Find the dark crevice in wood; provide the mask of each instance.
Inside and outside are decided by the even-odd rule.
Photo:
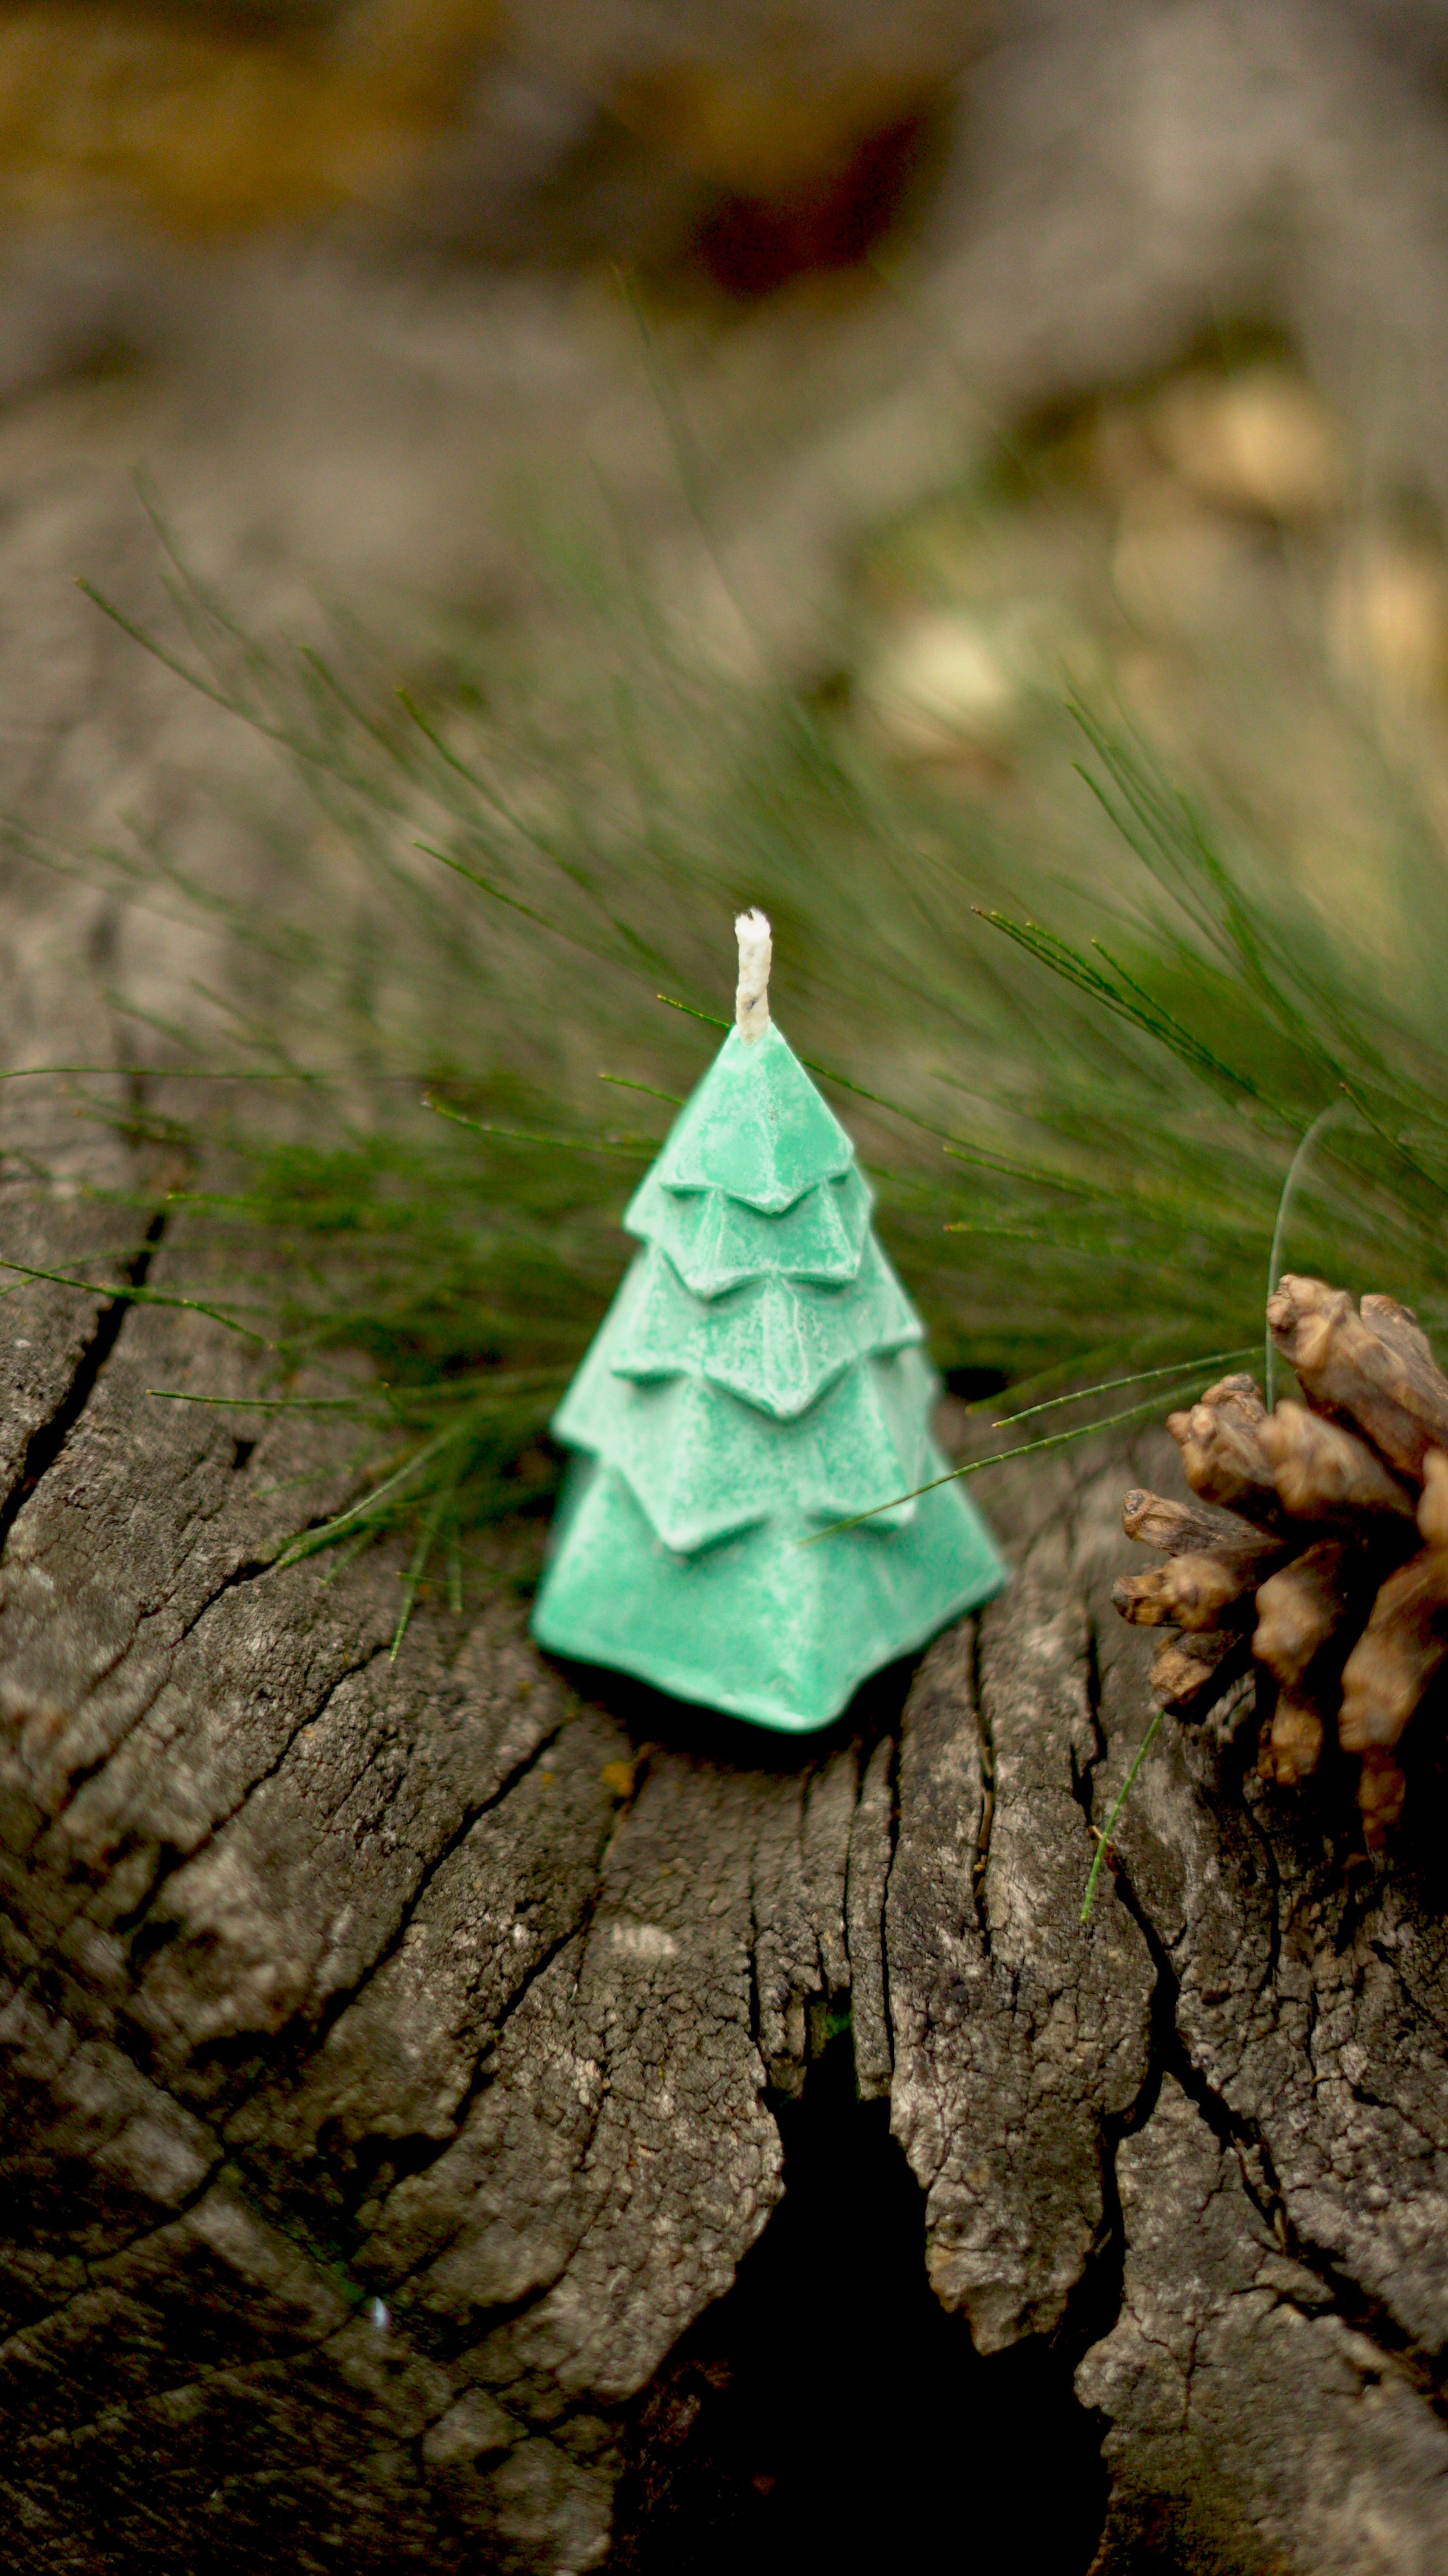
[[[60,1454],[69,1435],[79,1421],[114,1350],[133,1300],[119,1295],[102,1307],[57,1409],[30,1436],[18,1476],[0,1508],[0,1557],[22,1508]],[[159,1210],[151,1217],[138,1247],[121,1271],[127,1288],[136,1289],[144,1286],[156,1251],[166,1232],[166,1214]]]
[[[801,2569],[934,2565],[974,2557],[969,2530],[988,2521],[982,2481],[1010,2500],[1012,2557],[1069,2576],[1088,2568],[1104,2514],[1106,2493],[1095,2424],[1071,2393],[1071,2355],[1034,2338],[988,2360],[976,2352],[964,2319],[941,2308],[925,2279],[923,2198],[889,2129],[887,2104],[855,2098],[848,2033],[839,2035],[809,2071],[802,2098],[778,2105],[785,2155],[785,2196],[728,2292],[681,2341],[629,2415],[610,2576],[798,2576]]]
[[[762,2015],[758,1968],[758,1952],[760,1933],[756,1892],[751,1878],[749,1914],[749,1934],[747,1958],[748,1988],[747,1993],[748,2029],[751,2042],[764,2062]]]
[[[980,1621],[976,1619],[970,1626],[970,1688],[978,1740],[982,1791],[981,1809],[971,1880],[971,1890],[982,1946],[988,1959],[991,1954],[991,1930],[985,1902],[985,1888],[995,1807],[995,1749],[992,1725],[982,1686]]]
[[[896,2044],[891,2005],[891,1983],[889,1945],[885,1935],[889,1889],[898,1844],[899,1806],[900,1742],[897,1734],[889,1736],[886,1823],[886,1859],[879,1901],[881,2006],[887,2049],[893,2066]]]
[[[1073,1793],[1089,1824],[1094,1827],[1095,1782],[1108,1750],[1106,1735],[1101,1721],[1102,1683],[1099,1633],[1094,1619],[1088,1617],[1086,1636],[1086,1684],[1092,1735],[1092,1751],[1083,1762],[1072,1746],[1071,1773]]]

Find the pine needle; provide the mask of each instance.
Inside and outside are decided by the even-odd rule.
[[[1104,1832],[1099,1837],[1089,1873],[1079,1918],[1083,1926],[1089,1921],[1099,1877],[1116,1826],[1148,1752],[1162,1724],[1164,1712],[1159,1707],[1155,1713],[1111,1810]]]
[[[396,1527],[452,1575],[461,1534],[501,1511],[546,1503],[555,1468],[542,1436],[629,1260],[619,1163],[646,1161],[656,1139],[591,1129],[600,1058],[636,1067],[602,1079],[676,1107],[702,1070],[701,1033],[728,1030],[732,913],[759,901],[775,920],[777,1015],[809,1069],[843,1096],[880,1200],[879,1226],[946,1370],[988,1371],[1028,1400],[998,1427],[1242,1358],[1260,1327],[1263,1272],[1280,1259],[1394,1293],[1448,1321],[1448,1050],[1420,958],[1370,974],[1348,923],[1325,923],[1239,812],[1230,839],[1144,744],[1082,705],[1041,736],[1051,758],[1086,747],[1067,794],[1020,810],[888,765],[851,723],[783,688],[738,685],[690,659],[625,565],[588,567],[589,623],[573,655],[535,660],[489,629],[455,635],[426,691],[396,688],[386,651],[354,638],[305,655],[252,638],[161,529],[178,633],[116,623],[289,764],[306,810],[276,832],[268,901],[245,903],[159,845],[48,853],[55,864],[226,935],[233,981],[154,1029],[157,1080],[194,1082],[198,1106],[164,1126],[144,1101],[124,1116],[194,1162],[167,1260],[201,1264],[168,1294],[0,1263],[9,1274],[207,1314],[297,1365],[339,1350],[363,1354],[384,1382],[354,1409],[384,1408],[394,1449],[357,1504],[293,1544],[312,1550]],[[969,1462],[965,1475],[1145,1417],[1145,1403]],[[1438,898],[1424,838],[1403,910],[1416,929]],[[11,1079],[96,1079],[117,1067],[15,1067]],[[1326,1153],[1304,1148],[1350,1100]],[[1198,1346],[1206,1360],[1160,1363],[1162,1348]],[[293,1060],[299,1028],[317,1065]]]

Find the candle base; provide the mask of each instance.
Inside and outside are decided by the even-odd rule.
[[[601,1459],[578,1459],[571,1470],[560,1517],[555,1558],[539,1594],[532,1625],[540,1645],[560,1656],[624,1672],[670,1694],[784,1733],[809,1733],[831,1724],[873,1672],[924,1646],[935,1633],[1003,1589],[1007,1571],[982,1521],[954,1483],[921,1496],[907,1526],[833,1531],[808,1547],[809,1527],[771,1520],[688,1557],[666,1548],[621,1474]]]

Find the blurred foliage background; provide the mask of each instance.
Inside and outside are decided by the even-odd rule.
[[[552,1486],[542,1427],[628,1256],[617,1217],[730,1008],[732,911],[758,900],[776,921],[778,1017],[860,1135],[889,1245],[925,1309],[966,1447],[1001,1413],[1253,1341],[1289,1171],[1292,1261],[1445,1310],[1441,1001],[1448,780],[1448,556],[1444,544],[1448,14],[1431,5],[1275,0],[1246,23],[1225,5],[682,5],[353,0],[149,8],[0,6],[0,685],[9,826],[0,1000],[14,1063],[115,1060],[170,1170],[178,1277],[267,1329],[282,1402],[324,1354],[363,1353],[356,1537],[400,1513],[418,1528],[414,1582],[452,1567],[477,1519]],[[10,1177],[36,1173],[19,1086],[8,1095]]]
[[[478,186],[525,182],[529,143],[539,169],[574,142],[595,167],[573,194],[581,202],[609,164],[616,225],[623,197],[648,199],[657,226],[668,194],[696,215],[727,269],[731,224],[738,263],[784,270],[849,258],[877,218],[864,199],[900,187],[971,46],[975,12],[936,6],[716,10],[572,5],[550,13],[492,0],[120,0],[33,0],[0,12],[0,134],[6,206],[13,215],[146,219],[202,236],[318,218],[349,207],[424,220],[428,185],[445,188],[450,146],[456,181],[470,152]]]

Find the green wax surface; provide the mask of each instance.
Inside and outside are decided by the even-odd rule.
[[[547,1650],[628,1672],[671,1694],[792,1733],[830,1724],[864,1680],[1000,1589],[1006,1572],[983,1522],[956,1483],[950,1474],[928,1431],[938,1382],[923,1352],[923,1329],[870,1227],[871,1197],[849,1139],[775,1028],[748,1045],[732,1031],[632,1202],[624,1222],[644,1244],[553,1424],[576,1454],[532,1624]]]
[[[580,1459],[571,1471],[560,1550],[535,1609],[534,1634],[551,1653],[628,1672],[673,1695],[789,1733],[813,1732],[838,1716],[870,1673],[923,1645],[944,1626],[1004,1588],[1006,1571],[982,1520],[953,1483],[921,1497],[909,1529],[876,1534],[868,1525],[802,1546],[807,1529],[773,1520],[691,1557],[676,1555],[659,1540],[623,1478],[602,1462]]]

